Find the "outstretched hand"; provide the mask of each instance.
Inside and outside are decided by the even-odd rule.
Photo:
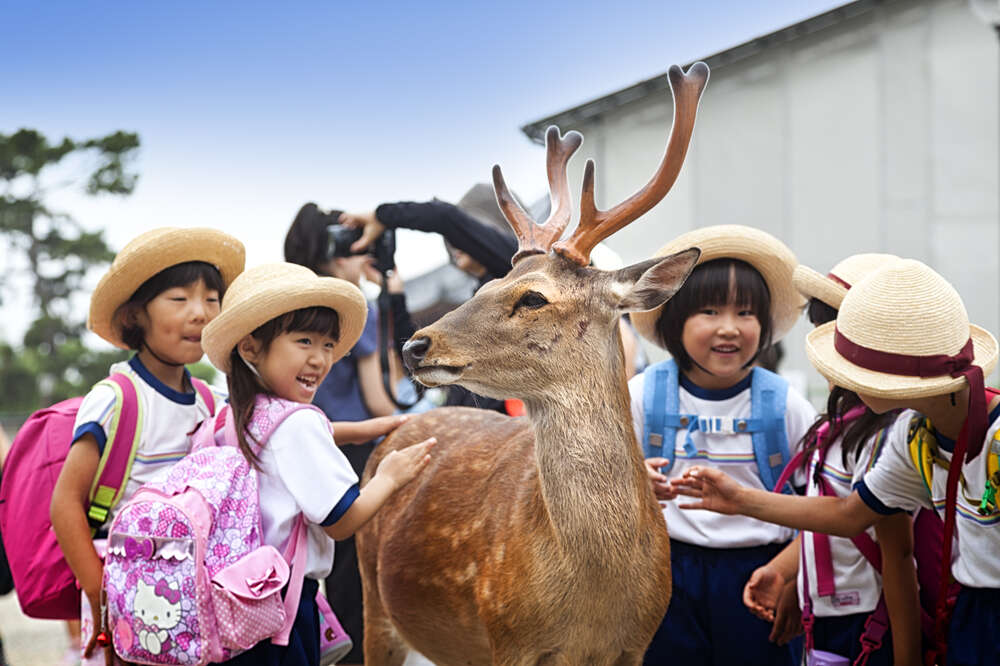
[[[776,609],[785,584],[785,579],[775,568],[765,564],[753,571],[743,590],[743,603],[754,616],[769,622],[774,622]]]
[[[351,245],[351,252],[357,254],[366,250],[384,231],[386,227],[376,218],[374,210],[365,212],[357,213],[342,212],[338,219],[339,223],[346,227],[363,230],[361,237]]]
[[[667,477],[660,472],[660,468],[670,462],[666,459],[661,457],[652,457],[644,460],[647,474],[657,500],[664,501],[674,500],[678,495],[671,487]]]
[[[438,441],[433,437],[399,450],[392,451],[379,463],[376,474],[383,474],[392,482],[394,490],[398,490],[415,478],[427,465],[431,461],[430,450]]]
[[[741,497],[742,486],[727,474],[715,468],[699,466],[695,466],[688,469],[682,477],[670,479],[671,490],[676,494],[700,499],[696,502],[690,502],[677,505],[682,509],[700,509],[709,510],[724,514],[740,514],[744,507]]]

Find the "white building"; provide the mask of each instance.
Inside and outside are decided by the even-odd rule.
[[[712,69],[684,169],[665,201],[607,242],[631,264],[683,231],[705,225],[740,223],[761,228],[785,240],[802,262],[824,273],[844,256],[859,252],[888,252],[925,261],[952,282],[964,298],[972,321],[996,333],[1000,328],[1000,225],[998,221],[998,35],[972,13],[966,0],[860,0],[704,58]],[[579,192],[584,160],[594,158],[597,164],[597,204],[604,209],[619,202],[648,180],[662,154],[670,128],[672,104],[665,74],[525,125],[523,131],[538,142],[549,124],[582,131],[587,140],[569,166],[571,191]],[[812,398],[826,394],[825,383],[808,365],[802,343],[809,325],[803,320],[787,339],[783,370],[806,371]]]

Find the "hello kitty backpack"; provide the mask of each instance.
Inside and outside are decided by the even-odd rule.
[[[144,485],[118,513],[110,527],[104,570],[108,631],[116,653],[129,663],[201,665],[223,661],[270,637],[278,645],[286,645],[301,594],[306,552],[306,528],[300,517],[284,554],[262,543],[257,473],[236,446],[233,418],[228,405],[193,434],[193,452],[172,467],[164,481]],[[288,584],[284,601],[279,592]]]

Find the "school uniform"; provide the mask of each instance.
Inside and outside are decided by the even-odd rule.
[[[305,519],[307,527],[305,577],[298,613],[287,646],[275,646],[268,639],[226,663],[244,665],[316,666],[319,661],[319,615],[315,600],[319,580],[327,576],[333,567],[335,543],[323,529],[341,519],[360,495],[359,480],[349,462],[334,441],[330,423],[321,412],[313,409],[301,409],[289,415],[273,432],[260,451],[259,491],[263,542],[284,553],[300,513]],[[278,410],[287,409],[280,404],[289,402],[279,398],[259,396],[249,431],[254,432],[256,424],[265,423],[269,404]]]
[[[815,619],[813,638],[815,648],[847,657],[853,662],[862,651],[861,637],[868,619],[877,607],[882,591],[881,574],[873,567],[849,538],[828,536],[831,569],[835,588],[832,594],[820,594],[815,540],[812,532],[803,532],[797,586],[800,606],[805,606],[805,581],[808,581],[808,596]],[[878,458],[889,436],[888,432],[874,435],[844,459],[841,436],[828,445],[820,473],[830,491],[837,497],[847,497]],[[869,656],[867,664],[871,666],[893,664],[891,636],[888,632],[883,637],[881,647]],[[806,494],[810,496],[823,496],[816,475],[820,455],[817,450],[810,458]],[[874,527],[865,531],[872,540],[876,539]]]
[[[963,463],[957,498],[951,572],[962,586],[949,628],[947,660],[949,665],[1000,663],[1000,642],[996,641],[1000,612],[1000,512],[982,516],[978,510],[986,479],[987,462],[994,436],[1000,428],[1000,406],[989,413],[989,424],[982,452],[971,461]],[[903,510],[911,512],[921,507],[932,508],[944,519],[946,496],[947,469],[936,465],[929,490],[911,457],[908,442],[909,417],[917,416],[916,412],[907,411],[893,426],[885,448],[873,467],[855,487],[865,504],[878,513],[887,514]],[[939,455],[949,464],[955,442],[938,434]]]
[[[773,558],[794,536],[793,530],[747,517],[678,509],[677,502],[660,502],[671,538],[673,593],[669,610],[647,653],[645,663],[722,664],[793,664],[792,647],[775,645],[768,640],[772,625],[751,615],[742,602],[742,589],[753,571]],[[691,432],[694,454],[687,451],[684,445],[689,434],[683,427],[676,433],[674,465],[667,475],[674,479],[696,464],[719,467],[743,485],[763,489],[750,434]],[[751,374],[734,386],[720,390],[707,390],[695,385],[680,373],[678,391],[679,413],[738,418],[751,418]],[[785,425],[788,441],[793,453],[816,416],[815,408],[800,395],[790,388],[786,400]],[[644,414],[644,374],[635,375],[629,382],[633,422],[638,442],[643,442]]]

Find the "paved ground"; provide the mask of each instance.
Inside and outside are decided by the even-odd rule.
[[[30,619],[23,615],[19,608],[15,593],[0,598],[0,632],[8,664],[12,666],[58,666],[65,663],[72,663],[63,660],[69,645],[64,623],[56,621]]]

